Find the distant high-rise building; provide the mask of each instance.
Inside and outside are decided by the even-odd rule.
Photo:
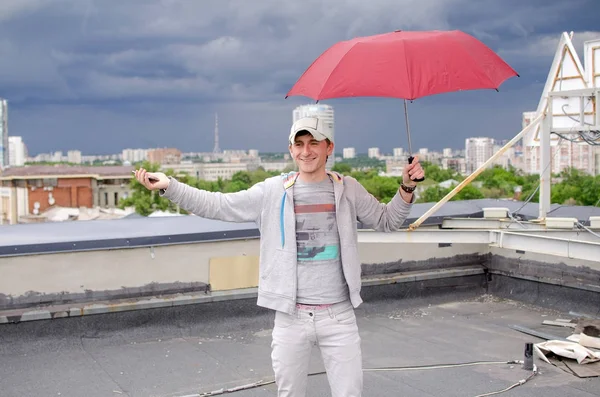
[[[21,136],[9,136],[8,139],[9,166],[13,167],[20,166],[24,166],[27,155],[27,151],[24,143]]]
[[[484,163],[493,155],[494,145],[494,139],[487,137],[474,137],[470,138],[467,138],[465,144],[465,152],[466,172],[470,174],[480,167]]]
[[[552,173],[560,173],[566,169],[573,168],[588,174],[593,175],[597,174],[595,147],[584,142],[573,142],[567,139],[560,138],[556,143],[551,145],[551,153],[550,164],[541,164],[541,146],[538,144],[533,144],[533,141],[526,142],[523,148],[522,168],[526,173],[533,174],[539,174],[549,166]],[[524,129],[535,118],[536,112],[523,112],[523,118],[522,125]],[[575,138],[578,136],[574,134],[570,138]]]
[[[512,167],[518,168],[516,151],[516,147],[513,146],[506,149],[503,154],[500,155],[493,163],[494,165],[498,165],[504,169],[508,169]],[[493,148],[493,153],[497,152],[507,143],[500,141],[495,141]]]
[[[8,131],[8,105],[6,100],[0,98],[0,169],[2,169],[9,166],[9,154]]]
[[[147,151],[148,161],[151,163],[164,165],[167,164],[179,164],[181,161],[181,153],[178,149],[174,148],[163,148],[159,149],[152,149]]]
[[[557,145],[551,147],[551,165],[545,164],[542,168],[541,159],[541,150],[540,146],[529,145],[524,147],[524,163],[523,168],[527,174],[538,174],[547,167],[550,167],[552,173],[559,173],[570,168],[574,168],[591,175],[597,174],[594,147],[585,143],[572,142],[568,140],[560,140]]]
[[[146,161],[148,156],[147,157],[148,149],[124,149],[121,155],[121,159],[123,162],[136,163]]]
[[[355,158],[356,154],[355,148],[343,148],[343,158],[346,159],[350,159]]]
[[[51,161],[56,163],[65,161],[62,151],[57,151],[51,154]]]
[[[379,158],[380,156],[380,151],[378,147],[374,147],[372,148],[368,148],[368,157],[371,158]]]
[[[393,148],[393,156],[396,160],[397,159],[404,156],[405,155],[404,150],[403,148]]]
[[[441,167],[446,170],[453,170],[462,175],[466,174],[466,163],[464,157],[444,157],[441,161]]]
[[[305,117],[317,117],[325,122],[325,127],[329,132],[332,138],[334,137],[334,111],[332,106],[323,104],[312,104],[310,105],[304,105],[296,107],[293,112],[293,122]],[[335,156],[332,154],[327,161],[326,168],[331,169],[335,162]]]
[[[67,153],[67,161],[70,163],[77,164],[81,164],[82,162],[82,155],[81,151],[77,150],[69,150]]]

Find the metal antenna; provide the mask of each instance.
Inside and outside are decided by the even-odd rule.
[[[215,113],[215,121],[214,140],[214,144],[213,153],[217,154],[221,152],[219,145],[219,138],[218,119],[218,115],[219,114]]]

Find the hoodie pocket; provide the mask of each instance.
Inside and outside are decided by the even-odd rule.
[[[262,283],[262,289],[275,293],[287,295],[292,285],[295,285],[294,278],[295,276],[296,253],[282,249],[276,249],[264,259],[264,269],[261,269],[260,276]]]
[[[265,263],[265,267],[261,273],[261,278],[264,280],[268,279],[271,275],[276,276],[285,272],[286,269],[293,269],[293,264],[292,259],[294,259],[292,253],[283,249],[276,249],[273,253],[266,258]]]

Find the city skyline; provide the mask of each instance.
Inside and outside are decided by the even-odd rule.
[[[263,152],[284,151],[291,111],[297,106],[311,101],[301,97],[284,98],[287,91],[314,59],[337,41],[395,30],[462,30],[482,40],[519,72],[521,77],[508,80],[499,91],[475,91],[432,96],[409,103],[414,146],[440,150],[445,147],[461,147],[466,137],[479,136],[508,139],[521,130],[521,113],[535,108],[557,43],[563,31],[574,31],[574,43],[579,52],[584,41],[599,36],[592,0],[534,2],[443,0],[414,1],[378,0],[376,4],[346,0],[312,3],[308,6],[289,1],[249,3],[237,0],[202,2],[170,2],[129,0],[110,8],[97,1],[53,0],[42,2],[7,1],[0,4],[3,23],[0,27],[4,45],[0,46],[0,97],[9,100],[9,135],[22,136],[32,154],[77,148],[85,153],[109,153],[135,147],[175,147],[208,152],[213,146],[214,114],[218,112],[221,148],[255,148]],[[338,147],[407,147],[400,100],[372,98],[327,100],[336,110],[336,142]],[[301,28],[306,20],[311,20],[311,30]]]
[[[32,159],[44,155],[52,156],[55,158],[60,157],[65,152],[70,159],[73,156],[80,156],[89,157],[118,156],[127,151],[146,151],[156,149],[167,149],[167,147],[161,147],[133,148],[129,147],[118,150],[105,153],[86,153],[77,148],[70,148],[34,153],[30,151],[22,137],[12,135],[9,137],[5,135],[7,142],[9,138],[14,140],[14,144],[19,145],[19,149],[8,144],[6,154],[12,153],[12,156],[16,156],[31,160]],[[292,123],[302,117],[312,116],[323,117],[333,134],[334,126],[334,111],[333,107],[327,104],[322,103],[318,104],[308,104],[300,105],[293,109],[292,116]],[[203,151],[189,150],[184,151],[179,148],[169,147],[185,153],[217,154],[224,152],[261,150],[252,148],[230,148],[222,149],[219,144],[220,136],[218,124],[218,114],[215,113],[213,132],[214,141],[212,151]],[[347,146],[340,148],[338,144],[335,149],[335,155],[343,158],[343,153],[347,150],[352,150],[355,156],[371,156],[370,154],[373,149],[377,149],[378,154],[381,148],[371,146],[364,148],[357,148],[353,146]],[[460,152],[468,151],[468,148],[462,147],[450,147],[436,148],[425,147],[423,148],[415,148],[415,155],[424,150],[431,150],[440,153],[449,150]],[[381,156],[393,154],[396,158],[396,151],[401,150],[408,154],[405,147],[397,146],[390,149],[384,147]],[[475,139],[482,139],[500,142],[505,141],[487,137],[480,136],[476,137],[468,137],[467,141]],[[288,153],[285,148],[280,151],[264,152],[267,153]],[[18,166],[22,165],[23,161],[18,161],[14,165],[11,160],[11,166]],[[6,116],[6,102],[4,99],[4,116]]]
[[[129,147],[117,148],[114,150],[101,153],[95,152],[85,152],[79,148],[75,147],[63,147],[55,150],[34,152],[30,150],[25,140],[22,136],[18,136],[11,134],[10,137],[19,139],[21,145],[25,146],[28,158],[32,158],[39,155],[63,152],[81,151],[81,154],[85,156],[105,156],[117,154],[126,150],[143,150],[164,148],[173,146],[152,147],[138,148]],[[292,122],[303,115],[316,114],[322,111],[331,124],[331,128],[333,128],[333,118],[334,108],[330,105],[322,102],[318,104],[305,104],[299,105],[292,110]],[[216,112],[214,116],[213,135],[212,150],[186,150],[181,152],[212,153],[216,150],[220,151],[251,150],[255,148],[221,148],[219,143],[220,135],[218,124],[218,115]],[[360,148],[353,146],[344,146],[341,149],[339,143],[336,143],[335,154],[341,154],[343,150],[347,148],[358,149],[355,155],[367,155],[369,151],[373,146],[367,146]],[[445,149],[459,150],[464,150],[464,146],[455,147],[447,146],[438,148],[434,145],[425,148],[440,152]],[[269,153],[286,153],[288,148],[284,147],[281,150],[269,151],[256,150]],[[492,137],[484,136],[468,137],[467,139],[479,138],[492,139],[499,141],[503,139],[496,139]],[[401,148],[405,150],[408,148],[401,146],[397,146],[389,148],[391,154],[394,149]],[[3,100],[5,113],[8,108],[6,100]],[[415,154],[418,150],[424,148],[415,148]],[[388,149],[384,147],[384,153]],[[8,146],[6,152],[8,155]]]
[[[125,148],[114,152],[102,153],[84,152],[76,148],[65,150],[48,151],[37,153],[30,153],[21,137],[15,137],[11,136],[11,138],[18,138],[20,144],[25,145],[26,159],[31,159],[41,155],[46,155],[61,154],[65,156],[69,153],[79,152],[82,157],[91,157],[96,156],[100,157],[113,156],[120,156],[127,151],[143,151],[163,149],[168,149],[170,148],[179,150],[183,155],[188,154],[202,154],[209,155],[215,153],[211,150],[204,151],[186,150],[182,150],[181,148],[171,147]],[[371,149],[375,148],[379,149],[380,156],[396,156],[394,153],[400,148],[404,155],[408,155],[407,149],[402,147],[385,148],[375,147],[370,147],[359,150],[355,147],[341,147],[337,146],[334,152],[336,156],[343,157],[344,150],[352,149],[355,156],[368,156]],[[246,152],[257,151],[262,154],[284,154],[288,153],[287,149],[276,151],[262,151],[252,148],[239,148],[237,149],[222,149],[220,153],[237,152]],[[416,148],[415,153],[417,156],[420,150],[427,150],[431,152],[442,153],[449,149],[456,153],[465,152],[465,146],[458,148],[443,148],[439,150],[428,148]],[[467,139],[481,138],[490,139],[496,142],[506,142],[503,140],[497,140],[487,137],[472,137]]]

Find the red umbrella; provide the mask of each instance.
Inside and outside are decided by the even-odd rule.
[[[440,93],[479,89],[497,89],[507,78],[519,75],[496,54],[484,44],[467,33],[456,31],[398,31],[339,42],[328,49],[311,64],[291,89],[286,96],[302,95],[317,100],[346,97],[391,97],[404,99],[405,119],[408,138],[409,151],[412,156],[412,151],[406,101]]]

